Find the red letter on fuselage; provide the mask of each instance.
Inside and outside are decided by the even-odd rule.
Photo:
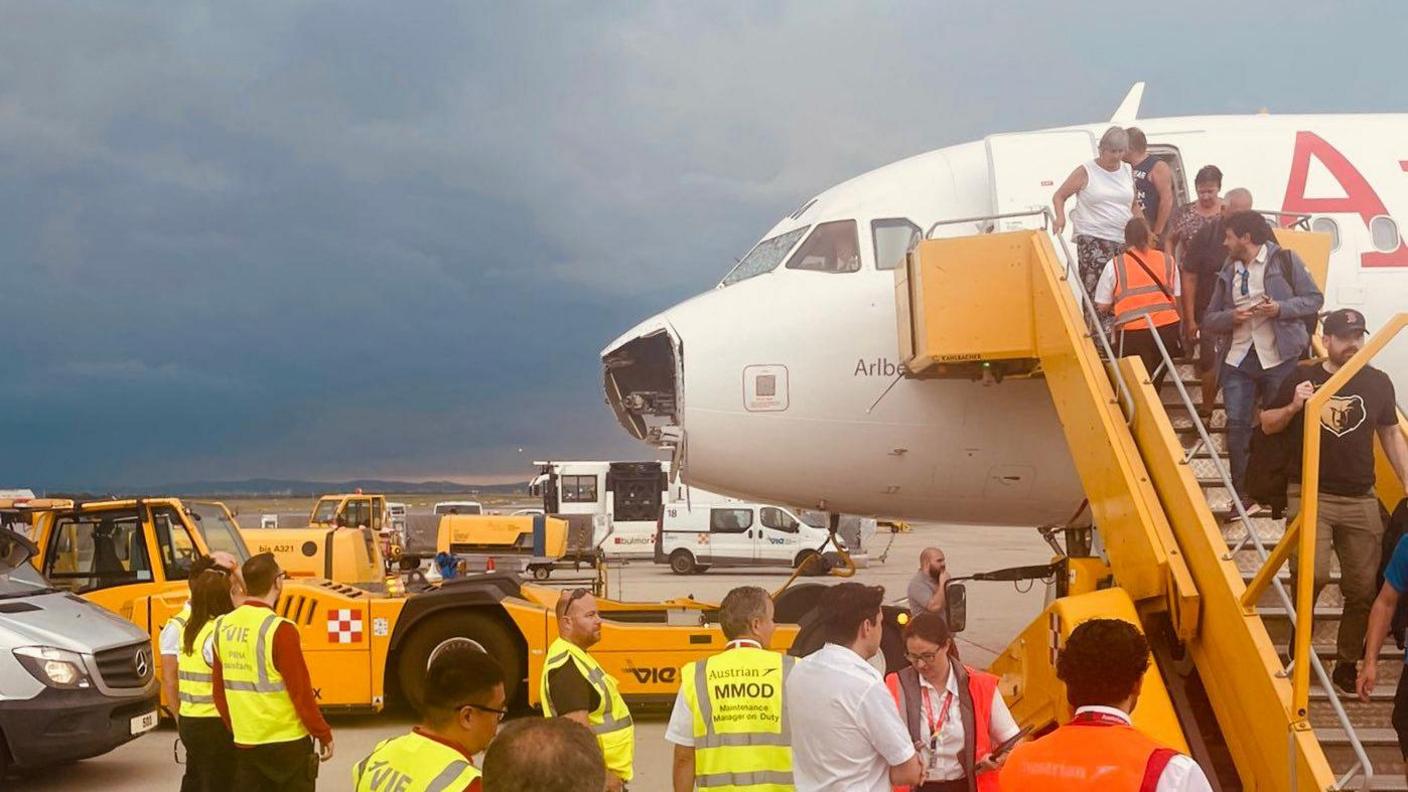
[[[1302,131],[1297,133],[1295,149],[1282,211],[1286,212],[1312,214],[1357,213],[1366,226],[1375,217],[1388,214],[1386,207],[1371,186],[1350,161],[1330,144],[1312,132]],[[1305,194],[1311,156],[1323,164],[1344,190],[1345,196],[1336,198],[1309,198]],[[1396,249],[1388,253],[1371,250],[1362,254],[1361,263],[1362,267],[1381,267],[1408,266],[1408,249],[1401,240]]]

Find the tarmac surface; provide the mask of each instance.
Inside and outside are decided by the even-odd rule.
[[[1051,556],[1034,529],[918,524],[911,533],[896,535],[885,562],[878,559],[891,535],[879,533],[868,548],[870,565],[856,574],[856,581],[886,586],[887,602],[901,599],[916,568],[918,552],[928,544],[944,548],[952,575],[958,576],[1010,566],[1045,563]],[[64,790],[101,789],[107,792],[151,792],[178,789],[182,770],[174,758],[176,731],[168,724],[101,757],[12,777],[0,786],[15,790]],[[1045,591],[1040,581],[1024,592],[1010,583],[968,583],[968,627],[957,639],[966,662],[983,667],[1042,609]],[[716,603],[733,586],[751,584],[772,588],[785,581],[789,571],[781,569],[714,569],[702,575],[680,577],[648,562],[635,562],[612,572],[609,595],[636,600],[655,600],[688,594]],[[350,790],[351,767],[383,739],[403,733],[413,724],[409,715],[383,714],[329,718],[335,734],[335,757],[321,768],[319,789]],[[663,708],[636,713],[636,777],[630,788],[647,792],[669,789],[671,752],[663,738],[669,710]]]

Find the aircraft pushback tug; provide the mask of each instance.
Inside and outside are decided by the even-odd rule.
[[[1405,789],[1401,757],[1388,722],[1389,692],[1366,704],[1338,700],[1318,657],[1338,609],[1312,609],[1310,573],[1292,595],[1278,579],[1291,549],[1298,549],[1305,570],[1313,566],[1314,536],[1294,523],[1277,542],[1280,523],[1249,519],[1232,491],[1224,456],[1226,428],[1203,422],[1181,376],[1170,377],[1161,395],[1138,358],[1116,359],[1063,240],[1048,233],[1049,213],[1031,212],[935,223],[895,272],[895,300],[904,378],[980,379],[996,391],[1018,380],[1041,380],[1047,387],[1087,500],[1093,525],[1067,530],[1066,574],[1055,582],[1057,596],[991,665],[1016,718],[1040,731],[1071,717],[1053,666],[1056,651],[1074,626],[1091,617],[1118,617],[1143,626],[1156,655],[1133,718],[1139,728],[1190,753],[1227,788],[1294,790]],[[1317,414],[1336,389],[1408,324],[1408,314],[1399,314],[1306,405],[1306,414]],[[1281,229],[1278,241],[1300,253],[1323,285],[1330,244],[1325,235]],[[1312,422],[1305,444],[1306,496],[1301,514],[1313,526],[1319,437],[1318,422]],[[1380,476],[1380,498],[1390,509],[1404,495],[1392,473]],[[1018,230],[954,237],[943,234],[974,225]],[[1393,678],[1401,661],[1383,665],[1380,678]],[[1296,644],[1287,647],[1289,622],[1299,625]],[[1165,348],[1163,366],[1179,369]]]

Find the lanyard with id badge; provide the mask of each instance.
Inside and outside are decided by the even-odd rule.
[[[945,690],[945,695],[937,717],[934,717],[931,698],[926,691],[921,691],[924,714],[929,726],[930,735],[926,745],[921,748],[927,753],[926,770],[926,776],[936,768],[938,753],[938,744],[946,723],[947,718],[954,699],[954,693]]]

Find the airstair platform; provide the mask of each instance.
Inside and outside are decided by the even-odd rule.
[[[1398,652],[1381,653],[1379,688],[1367,704],[1335,691],[1329,679],[1341,599],[1334,582],[1313,606],[1309,573],[1294,592],[1289,585],[1287,556],[1295,549],[1307,571],[1313,563],[1313,534],[1285,521],[1250,517],[1232,490],[1226,454],[1225,414],[1220,403],[1201,408],[1190,364],[1162,351],[1163,367],[1171,372],[1159,393],[1138,358],[1119,358],[1076,274],[1074,258],[1061,238],[1048,232],[1049,214],[1032,212],[955,220],[949,227],[1025,229],[940,237],[946,223],[935,224],[896,271],[897,332],[907,377],[973,380],[972,387],[999,387],[1008,378],[1040,378],[1046,383],[1087,499],[1097,541],[1086,559],[1068,545],[1070,575],[1048,607],[992,664],[1015,717],[1042,732],[1071,716],[1053,666],[1060,643],[1078,621],[1098,615],[1135,621],[1150,639],[1156,660],[1133,716],[1137,726],[1198,758],[1220,789],[1273,790],[1408,789],[1390,718],[1393,693],[1404,665]],[[1308,415],[1318,411],[1342,384],[1408,324],[1408,314],[1399,314],[1307,404]],[[1277,229],[1280,244],[1297,250],[1323,284],[1330,246],[1324,235]],[[1380,499],[1390,510],[1404,494],[1380,454]],[[1306,487],[1311,492],[1318,467],[1319,427],[1305,435]],[[1301,513],[1312,519],[1319,505],[1307,494]]]

